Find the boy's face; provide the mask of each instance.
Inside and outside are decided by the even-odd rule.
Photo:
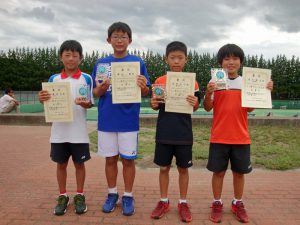
[[[187,61],[187,58],[183,51],[173,51],[171,52],[170,52],[166,59],[166,63],[169,65],[170,69],[170,71],[177,72],[182,72],[185,65]]]
[[[110,37],[108,38],[107,39],[108,43],[110,43],[111,44],[115,54],[120,54],[125,53],[127,52],[127,48],[131,42],[131,40],[128,35],[128,34],[122,31],[114,31]]]
[[[222,64],[222,68],[226,69],[228,73],[228,75],[232,77],[232,76],[236,76],[241,66],[240,58],[236,56],[230,55],[232,56],[227,56],[223,59]]]
[[[80,65],[81,59],[79,52],[68,50],[64,50],[60,58],[64,65],[65,70],[69,71],[73,71],[77,70],[79,63]]]

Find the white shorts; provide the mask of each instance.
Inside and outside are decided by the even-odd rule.
[[[137,157],[138,135],[138,131],[130,132],[108,132],[98,131],[98,154],[104,157],[110,157],[118,155],[121,157],[125,159],[136,159]]]

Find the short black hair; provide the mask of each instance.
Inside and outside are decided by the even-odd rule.
[[[81,59],[83,57],[82,48],[81,44],[78,41],[74,40],[67,40],[63,42],[60,47],[59,51],[59,55],[62,56],[63,52],[66,51],[70,50],[74,52],[78,52],[80,56]]]
[[[223,59],[226,57],[233,56],[238,57],[240,58],[240,62],[243,63],[244,59],[244,53],[242,49],[238,46],[234,44],[227,44],[223,46],[222,46],[219,50],[217,54],[217,59],[219,64],[222,65]]]
[[[185,55],[186,57],[187,55],[187,46],[182,42],[178,41],[174,41],[170,43],[169,43],[166,48],[166,56],[167,58],[170,53],[171,52],[178,51],[182,51]]]
[[[6,88],[5,90],[5,94],[7,94],[11,92],[12,91],[14,91],[10,88]]]
[[[129,39],[133,38],[132,37],[132,32],[130,27],[126,23],[120,22],[116,22],[112,24],[108,29],[108,38],[110,38],[113,32],[116,31],[121,31],[128,34]]]

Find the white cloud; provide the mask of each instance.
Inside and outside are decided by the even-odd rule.
[[[177,40],[185,42],[190,49],[200,52],[215,53],[223,45],[227,43],[235,43],[241,46],[247,54],[262,54],[266,57],[272,57],[282,53],[290,57],[294,55],[299,56],[300,44],[300,28],[299,24],[300,18],[300,5],[297,0],[290,0],[289,3],[277,0],[238,0],[230,0],[226,1],[218,0],[212,0],[208,2],[203,0],[190,0],[185,2],[180,0],[148,1],[129,0],[119,1],[89,0],[91,1],[72,0],[30,0],[24,1],[18,0],[0,1],[0,50],[19,47],[58,47],[65,39],[75,39],[81,42],[85,51],[90,52],[94,50],[111,52],[111,46],[106,42],[108,26],[117,21],[127,22],[131,26],[133,33],[133,41],[129,48],[145,51],[149,49],[155,52],[164,52],[167,44],[172,41]]]

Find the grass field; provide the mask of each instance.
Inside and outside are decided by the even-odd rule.
[[[300,168],[300,140],[299,135],[300,131],[299,127],[286,125],[274,125],[270,126],[262,125],[253,125],[249,127],[252,142],[251,147],[251,156],[253,167],[270,169],[275,170],[284,170]],[[208,154],[210,128],[208,125],[203,127],[196,127],[193,129],[194,135],[193,158],[195,167],[203,167],[206,165]],[[142,166],[144,163],[147,168],[148,160],[152,161],[155,143],[154,139],[155,133],[155,126],[153,125],[147,127],[141,127],[139,138],[139,156],[137,163]],[[93,150],[96,151],[97,141],[97,132],[95,131],[90,134]]]

